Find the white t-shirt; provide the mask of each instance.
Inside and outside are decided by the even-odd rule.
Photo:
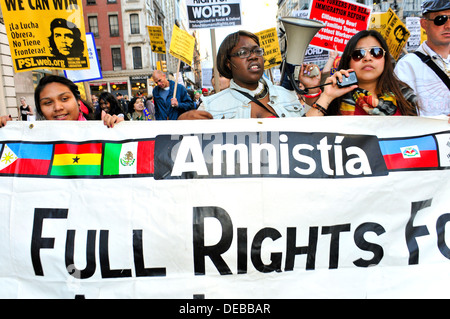
[[[409,53],[399,60],[395,68],[395,74],[404,82],[411,86],[417,95],[420,108],[420,116],[427,116],[450,115],[450,90],[433,70],[421,61],[419,57],[412,53]],[[416,50],[430,56],[433,60],[441,69],[445,70],[444,63],[447,63],[446,67],[450,70],[450,63],[449,58],[444,59],[435,53],[425,42]]]

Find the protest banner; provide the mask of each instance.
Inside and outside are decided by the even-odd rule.
[[[166,54],[166,44],[164,38],[163,31],[161,26],[147,26],[148,31],[150,39],[150,43],[152,52],[159,54]]]
[[[275,27],[270,29],[264,30],[256,33],[260,40],[260,45],[264,50],[264,61],[265,59],[264,69],[267,70],[279,65],[282,63],[282,59],[277,31]]]
[[[82,6],[80,0],[58,1],[34,1],[9,0],[0,2],[14,66],[15,72],[22,72],[37,69],[53,69],[70,70],[89,69],[89,63]]]
[[[97,51],[95,43],[95,39],[93,33],[86,33],[86,43],[88,50],[89,58],[89,62],[90,68],[86,70],[81,70],[71,71],[65,70],[64,73],[67,78],[71,80],[75,83],[85,81],[97,80],[103,78]]]
[[[371,14],[372,8],[361,4],[342,0],[312,0],[309,18],[317,20],[326,23],[326,27],[322,28],[315,36],[309,45],[320,47],[328,50],[332,50],[336,47],[337,51],[342,53],[349,39],[358,32],[362,30],[366,30],[370,22],[369,18]]]
[[[410,37],[410,33],[403,22],[399,18],[391,8],[387,11],[388,12],[379,14],[377,19],[372,19],[372,23],[369,27],[369,29],[374,29],[381,33],[383,37],[386,41],[390,52],[394,59],[398,60],[406,44],[409,37]]]
[[[211,1],[186,0],[187,11],[189,22],[189,29],[197,29],[206,28],[210,29],[224,27],[238,26],[242,24],[241,19],[241,0],[231,0]]]
[[[97,122],[77,122],[37,121],[32,127],[23,122],[10,122],[0,130],[0,298],[148,298],[188,299],[200,295],[207,299],[348,298],[448,298],[450,251],[450,130],[447,120],[406,117],[324,117],[318,118],[140,122],[123,122],[112,130]]]

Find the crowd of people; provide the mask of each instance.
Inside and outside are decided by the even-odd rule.
[[[81,99],[79,91],[71,81],[57,76],[43,77],[35,91],[36,112],[44,120],[101,120],[109,127],[128,120],[179,120],[300,117],[337,115],[410,116],[427,116],[450,115],[450,2],[446,0],[425,0],[422,4],[421,26],[427,32],[428,38],[416,52],[407,54],[397,62],[391,57],[387,43],[379,32],[372,30],[360,31],[348,41],[335,73],[324,78],[316,65],[302,65],[298,79],[299,91],[283,85],[274,85],[264,74],[264,52],[256,35],[246,31],[238,31],[226,37],[219,48],[217,56],[217,66],[220,76],[220,92],[190,92],[182,85],[168,79],[165,73],[158,70],[154,71],[152,77],[156,85],[150,97],[137,96],[125,104],[123,99],[104,91],[92,105]],[[355,73],[358,83],[344,88],[338,85],[347,77]],[[4,126],[10,117],[1,117],[0,126]]]

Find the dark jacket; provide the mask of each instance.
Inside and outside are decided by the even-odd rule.
[[[171,104],[175,87],[175,82],[170,80],[169,79],[170,88],[168,96],[165,100],[161,97],[160,93],[162,89],[156,86],[153,90],[153,95],[155,107],[155,120],[177,120],[180,114],[190,110],[194,109],[194,104],[191,98],[190,98],[186,89],[182,84],[176,84],[178,85],[176,97],[178,102],[179,107],[172,107]]]

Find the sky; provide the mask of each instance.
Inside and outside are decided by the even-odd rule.
[[[242,25],[233,27],[227,27],[215,29],[216,42],[217,50],[225,37],[229,34],[241,30],[245,30],[253,33],[276,27],[277,0],[241,0],[241,11]],[[211,33],[209,29],[198,29],[200,41],[200,51],[202,60],[206,58],[206,51],[208,51],[208,59],[203,61],[204,62],[209,61],[212,67],[212,54]]]

